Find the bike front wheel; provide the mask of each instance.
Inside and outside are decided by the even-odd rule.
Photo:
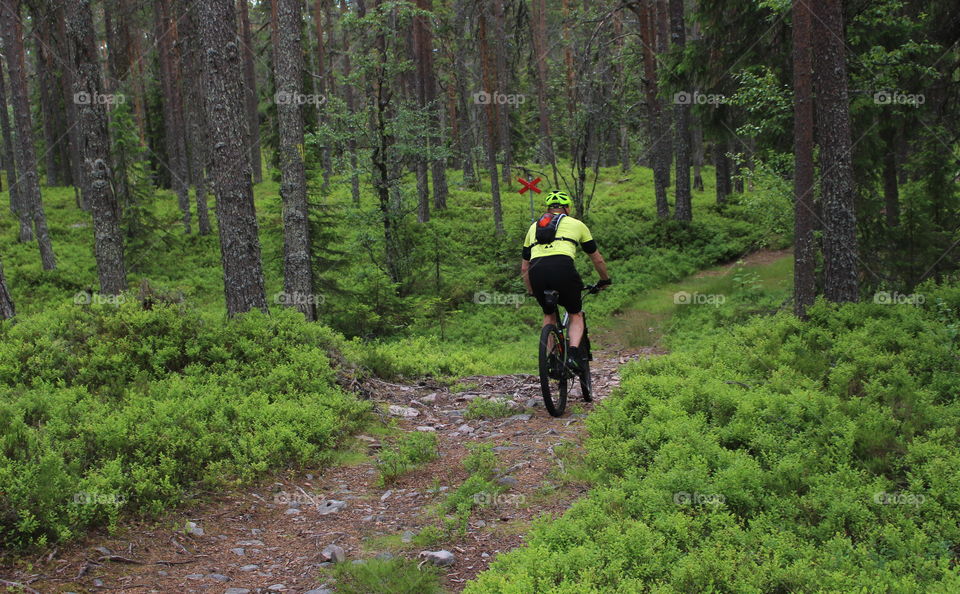
[[[548,325],[543,327],[541,334],[539,350],[539,365],[541,389],[545,406],[550,415],[557,417],[561,416],[565,409],[567,397],[567,372],[566,368],[567,356],[566,346],[563,335],[555,325]]]

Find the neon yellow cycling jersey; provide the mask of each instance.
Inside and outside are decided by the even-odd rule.
[[[526,235],[523,246],[525,256],[528,252],[531,260],[541,257],[559,255],[565,255],[574,258],[577,246],[582,246],[587,253],[591,253],[596,250],[591,233],[587,226],[581,221],[569,216],[564,216],[558,225],[555,239],[552,243],[541,245],[536,243],[536,234],[537,222],[532,223]]]

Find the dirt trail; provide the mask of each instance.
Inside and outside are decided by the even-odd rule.
[[[38,559],[21,560],[16,568],[0,568],[3,578],[24,584],[38,592],[95,592],[113,590],[135,593],[178,592],[321,592],[326,584],[316,578],[326,558],[322,550],[333,543],[345,550],[347,562],[388,554],[416,557],[421,549],[405,541],[425,526],[438,524],[438,515],[429,509],[468,478],[461,462],[471,442],[493,443],[509,487],[492,505],[475,508],[465,536],[430,548],[453,552],[456,561],[445,569],[445,587],[458,593],[501,552],[520,546],[531,520],[544,513],[560,514],[585,492],[586,485],[559,479],[557,447],[569,442],[578,450],[586,434],[583,419],[595,404],[582,403],[578,387],[572,392],[565,416],[552,419],[543,409],[537,377],[530,375],[505,376],[462,378],[466,391],[456,392],[434,385],[403,385],[374,381],[367,385],[386,409],[393,403],[392,415],[402,430],[437,432],[441,458],[403,476],[388,488],[378,487],[373,458],[381,444],[377,438],[363,435],[358,438],[370,455],[355,463],[284,474],[242,491],[206,495],[206,502],[176,512],[160,523],[125,522],[117,534],[92,533],[85,540]],[[596,354],[592,365],[597,402],[604,399],[618,383],[617,368],[628,361],[661,353],[653,347]],[[517,413],[514,417],[468,421],[462,417],[471,399],[496,397],[510,400]],[[181,527],[186,517],[203,531],[186,536]],[[582,414],[571,413],[574,406],[582,407]]]

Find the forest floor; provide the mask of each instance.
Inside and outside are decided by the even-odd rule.
[[[521,545],[532,520],[543,514],[562,514],[589,486],[567,472],[566,464],[575,464],[586,434],[583,419],[619,384],[617,369],[629,360],[661,354],[663,349],[647,347],[594,354],[592,365],[595,402],[583,403],[578,386],[571,391],[566,414],[559,418],[550,417],[542,406],[538,377],[529,375],[488,376],[461,378],[458,392],[431,382],[403,386],[370,379],[364,391],[374,392],[385,423],[395,430],[436,432],[440,457],[402,476],[388,486],[378,486],[375,457],[383,441],[370,435],[357,435],[357,457],[339,465],[276,476],[244,490],[207,496],[204,503],[182,511],[165,525],[155,522],[125,522],[113,536],[99,530],[82,541],[32,560],[5,578],[39,592],[89,592],[113,590],[135,593],[198,592],[324,592],[323,567],[330,566],[323,551],[331,543],[344,549],[346,562],[398,554],[415,559],[423,549],[451,551],[455,562],[441,569],[445,587],[458,593],[500,553]],[[441,516],[432,508],[470,476],[461,462],[475,442],[493,444],[506,491],[472,512],[465,534],[426,548],[408,542],[426,526],[436,526]],[[516,414],[502,418],[469,420],[462,418],[471,400],[482,398],[508,399]],[[189,520],[202,530],[202,534],[187,534],[182,525]]]
[[[381,421],[356,437],[335,462],[322,468],[307,468],[275,474],[247,488],[203,493],[159,522],[124,520],[112,536],[103,529],[37,558],[20,558],[14,566],[0,566],[0,586],[23,585],[22,591],[47,593],[119,591],[137,593],[198,592],[249,594],[264,592],[333,592],[328,545],[340,546],[348,564],[398,556],[418,560],[422,551],[448,550],[454,562],[440,568],[443,586],[457,593],[502,552],[521,546],[533,520],[543,515],[560,515],[590,488],[582,464],[586,415],[619,385],[618,369],[628,361],[665,354],[653,327],[644,337],[651,346],[629,346],[651,321],[670,317],[668,311],[655,311],[642,300],[611,327],[594,332],[595,343],[607,349],[594,353],[592,367],[595,402],[583,403],[578,386],[572,388],[565,415],[557,419],[549,416],[542,405],[538,377],[529,375],[462,377],[454,387],[428,380],[406,385],[367,379],[362,391],[374,401]],[[473,508],[465,531],[427,543],[416,537],[424,530],[441,526],[444,515],[436,508],[470,476],[462,462],[475,443],[491,444],[498,458],[498,481],[505,490]],[[436,432],[440,456],[381,487],[376,458],[381,448],[409,432]],[[703,271],[677,284],[652,290],[658,303],[673,301],[668,294],[679,289],[696,290],[716,276],[730,276],[736,267],[732,264]],[[469,420],[463,417],[475,399],[505,399],[513,410],[508,417]],[[789,251],[761,251],[743,258],[746,267],[769,270],[789,255]],[[786,281],[782,270],[771,280]],[[200,530],[184,530],[189,521]]]

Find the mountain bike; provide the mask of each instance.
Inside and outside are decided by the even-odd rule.
[[[592,402],[592,381],[589,366],[592,357],[586,323],[586,315],[584,311],[584,331],[580,346],[582,357],[582,367],[579,373],[575,373],[567,366],[567,356],[569,344],[566,336],[569,323],[569,314],[564,312],[560,325],[548,324],[542,328],[539,351],[539,368],[541,388],[545,406],[550,415],[557,417],[562,415],[566,407],[568,387],[568,381],[579,376],[581,395],[586,402]],[[548,290],[544,292],[545,303],[556,308],[559,294],[554,290]],[[583,291],[589,294],[596,294],[600,290],[596,284],[584,287]]]

